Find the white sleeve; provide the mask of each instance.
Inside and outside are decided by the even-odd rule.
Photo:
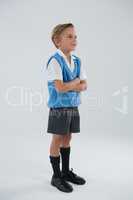
[[[46,72],[47,70],[47,80],[51,80],[50,81],[58,79],[59,80],[63,80],[62,73],[62,71],[60,65],[56,59],[54,57],[50,62],[48,66]]]
[[[80,72],[80,79],[83,80],[87,79],[87,76],[85,71],[83,67],[81,65]]]

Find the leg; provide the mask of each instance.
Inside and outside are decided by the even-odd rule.
[[[59,156],[59,151],[62,140],[62,136],[58,135],[57,136],[56,134],[52,136],[52,140],[50,146],[50,155],[53,156]]]
[[[70,153],[70,142],[72,137],[72,133],[70,133],[62,137],[62,141],[60,150],[62,161],[62,173],[67,173],[69,171],[69,167]]]
[[[72,133],[69,133],[63,136],[62,137],[61,143],[61,147],[65,148],[70,147],[70,142],[72,138]]]
[[[60,160],[59,151],[61,143],[61,138],[63,138],[59,135],[54,135],[53,134],[51,143],[50,148],[50,162],[51,162],[54,174],[55,177],[59,177],[61,176],[60,167]]]

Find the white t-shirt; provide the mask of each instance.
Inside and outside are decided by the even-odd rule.
[[[50,62],[47,69],[46,70],[46,76],[48,81],[57,80],[63,80],[61,67],[60,66],[58,62],[54,57]],[[65,61],[67,64],[71,71],[73,71],[75,66],[74,67],[74,62],[72,54],[71,57],[71,66],[63,52],[59,49],[57,49],[57,51],[65,60]],[[87,77],[85,72],[82,66],[81,65],[80,75],[80,79],[83,80],[87,79]]]

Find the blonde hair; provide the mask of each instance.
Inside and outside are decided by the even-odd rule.
[[[73,27],[75,26],[71,23],[66,23],[64,24],[59,24],[54,27],[52,33],[51,38],[55,46],[58,48],[57,43],[56,45],[56,40],[66,28]]]

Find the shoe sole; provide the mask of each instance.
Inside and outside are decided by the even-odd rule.
[[[62,192],[69,193],[70,193],[74,190],[69,191],[71,190],[67,191],[64,191],[62,190],[53,183],[51,181],[51,185],[55,187]]]
[[[63,179],[66,181],[72,183],[76,185],[85,185],[86,183],[87,182],[81,183],[76,183],[66,179]]]

